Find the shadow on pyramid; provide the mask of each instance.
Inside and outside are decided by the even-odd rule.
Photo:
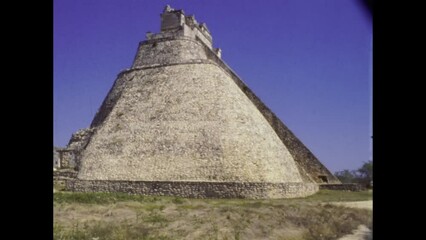
[[[161,33],[147,33],[145,41],[141,42],[132,67],[120,73],[96,115],[90,127],[74,134],[66,149],[61,150],[62,165],[74,166],[78,173],[76,178],[66,181],[67,189],[74,191],[100,191],[155,195],[167,195],[204,198],[287,198],[308,196],[318,191],[320,184],[340,183],[221,59],[221,50],[213,48],[211,35],[206,25],[198,23],[193,16],[186,16],[183,11],[166,6],[161,16]]]

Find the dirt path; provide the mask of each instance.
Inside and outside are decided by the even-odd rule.
[[[353,234],[346,235],[341,238],[337,239],[340,240],[372,240],[372,234],[371,230],[364,225],[360,225],[357,229],[353,231]]]
[[[354,208],[359,208],[372,210],[373,206],[373,201],[371,200],[367,201],[363,201],[349,202],[330,202],[330,204],[341,206],[344,206]]]
[[[342,237],[337,240],[372,240],[372,231],[364,225],[359,225],[357,229],[354,230],[352,234],[349,234]],[[354,208],[359,208],[372,210],[373,206],[373,204],[372,199],[368,201],[347,202],[330,202],[331,204],[340,206],[344,206]]]

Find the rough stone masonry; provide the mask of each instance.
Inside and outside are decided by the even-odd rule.
[[[147,33],[146,40],[141,42],[131,68],[120,73],[93,120],[90,128],[81,130],[73,135],[66,149],[57,149],[56,166],[60,168],[74,168],[78,173],[77,178],[66,180],[66,189],[74,191],[98,191],[158,195],[171,195],[187,197],[242,198],[283,198],[308,196],[319,190],[318,184],[336,184],[340,183],[276,116],[221,59],[221,50],[213,48],[212,38],[206,24],[197,22],[193,16],[186,16],[183,10],[175,10],[167,5],[161,16],[161,33]]]

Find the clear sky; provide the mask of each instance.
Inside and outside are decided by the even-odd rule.
[[[186,14],[194,14],[197,21],[206,23],[213,37],[213,46],[222,48],[222,58],[264,102],[322,162],[333,172],[345,169],[357,169],[364,162],[372,159],[371,137],[372,133],[372,33],[371,16],[357,0],[156,0],[54,0],[54,145],[64,147],[74,131],[88,127],[119,72],[131,66],[139,42],[145,39],[145,32],[160,32],[160,14],[167,3],[176,9],[183,9]]]

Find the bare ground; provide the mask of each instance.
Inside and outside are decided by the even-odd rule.
[[[359,227],[352,232],[354,233],[346,235],[341,238],[337,239],[340,240],[372,240],[372,231],[364,225],[359,225]]]
[[[341,238],[338,239],[340,240],[369,240],[373,239],[372,236],[372,231],[364,225],[359,225],[357,229],[354,230],[352,234],[350,234],[346,235]],[[373,202],[374,201],[370,200],[368,201],[348,202],[333,202],[332,204],[340,206],[344,206],[352,208],[356,208],[367,209],[372,210],[373,206]]]
[[[339,206],[343,206],[353,208],[358,208],[372,210],[373,206],[373,201],[371,200],[367,200],[369,201],[363,201],[345,202],[332,202],[330,203]]]

